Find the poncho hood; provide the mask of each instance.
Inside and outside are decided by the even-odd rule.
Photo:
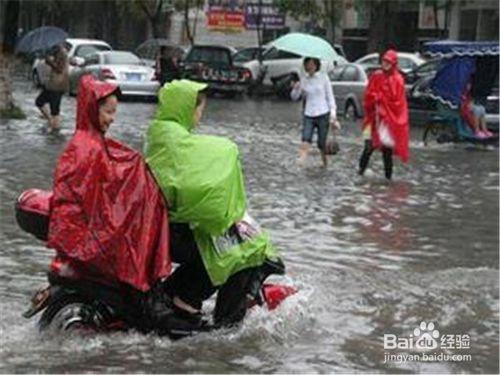
[[[384,60],[388,62],[392,65],[393,68],[396,68],[398,64],[398,58],[396,50],[390,49],[386,51],[382,57],[382,60]]]
[[[160,102],[155,118],[147,131],[145,151],[147,161],[168,202],[170,217],[173,222],[189,223],[213,235],[220,235],[244,215],[246,204],[245,189],[238,148],[233,142],[225,138],[191,133],[197,93],[207,86],[196,82],[184,80],[167,83],[160,91]]]
[[[118,94],[120,91],[118,86],[108,82],[98,81],[90,75],[86,75],[81,78],[78,92],[77,107],[76,130],[100,133],[99,116],[99,101],[113,94]]]
[[[199,92],[207,87],[206,84],[188,80],[175,80],[160,89],[159,94],[159,105],[156,114],[155,119],[161,121],[170,121],[178,124],[188,131],[192,131],[194,125],[193,118],[196,106],[197,97]]]

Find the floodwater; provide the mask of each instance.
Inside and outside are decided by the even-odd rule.
[[[25,189],[34,187],[50,189],[55,162],[74,126],[75,99],[64,97],[63,104],[64,127],[61,137],[44,135],[40,130],[43,124],[32,104],[36,93],[27,82],[17,79],[15,97],[28,115],[28,120],[9,122],[0,126],[1,165],[0,310],[0,372],[34,372],[219,373],[446,372],[499,373],[499,178],[498,149],[469,148],[464,145],[425,147],[420,143],[421,129],[412,129],[411,160],[407,166],[396,162],[393,183],[384,182],[381,155],[375,152],[365,178],[356,175],[357,160],[361,150],[358,124],[345,122],[339,139],[341,151],[325,169],[320,167],[320,156],[313,152],[306,167],[300,168],[295,164],[300,135],[299,104],[269,99],[211,99],[199,132],[230,137],[240,146],[252,215],[270,232],[287,265],[288,275],[285,282],[296,286],[301,290],[271,314],[259,309],[250,312],[242,327],[177,341],[134,333],[62,338],[44,337],[38,333],[35,320],[27,321],[21,317],[33,291],[45,283],[45,272],[52,254],[41,242],[17,228],[13,210],[15,198]],[[384,334],[393,334],[400,338],[409,338],[422,321],[433,322],[441,338],[451,338],[455,346],[469,335],[469,348],[432,350],[427,353],[460,354],[447,360],[421,361],[386,361],[386,354],[422,354],[412,349],[384,350]],[[147,124],[155,109],[155,103],[124,102],[120,104],[118,118],[111,130],[112,136],[140,149]]]

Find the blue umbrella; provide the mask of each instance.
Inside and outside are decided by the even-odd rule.
[[[47,50],[59,44],[64,42],[68,35],[65,31],[59,28],[51,26],[44,26],[33,30],[26,34],[18,43],[16,47],[16,53],[31,54]]]
[[[269,44],[278,49],[296,54],[305,57],[311,57],[331,61],[337,60],[339,56],[329,42],[319,37],[302,33],[290,33],[276,39]]]

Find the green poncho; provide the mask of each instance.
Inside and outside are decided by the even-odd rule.
[[[157,112],[153,121],[147,132],[145,151],[147,161],[168,203],[170,220],[179,223],[189,223],[192,228],[208,273],[214,285],[221,285],[233,274],[243,269],[260,265],[266,258],[274,255],[275,251],[266,235],[261,233],[240,244],[232,245],[222,251],[216,248],[217,238],[224,234],[234,223],[243,218],[246,208],[246,199],[244,182],[237,145],[226,138],[192,134],[194,114],[198,92],[207,85],[185,80],[176,80],[162,87],[159,93],[159,103]]]

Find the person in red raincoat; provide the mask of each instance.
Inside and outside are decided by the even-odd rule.
[[[364,99],[365,116],[363,122],[363,134],[365,138],[365,146],[359,162],[359,174],[363,175],[368,165],[370,157],[374,150],[379,148],[382,152],[386,179],[391,179],[393,166],[392,155],[397,155],[403,162],[407,162],[409,157],[409,127],[408,108],[405,93],[404,79],[398,69],[397,52],[390,48],[382,57],[382,69],[375,72],[370,76]]]
[[[88,74],[82,78],[79,85],[76,131],[59,158],[55,171],[48,240],[48,246],[56,250],[57,255],[51,266],[65,277],[96,276],[102,281],[112,283],[123,283],[141,292],[147,292],[160,280],[169,275],[171,268],[167,211],[163,196],[140,153],[115,140],[105,137],[105,133],[113,121],[116,113],[118,87],[110,83],[98,81]]]
[[[493,133],[488,130],[485,116],[486,114],[484,106],[479,104],[473,99],[472,94],[472,85],[473,77],[471,77],[471,82],[468,83],[461,97],[460,108],[460,114],[462,118],[469,127],[474,131],[474,135],[479,138],[485,138],[492,137]]]

